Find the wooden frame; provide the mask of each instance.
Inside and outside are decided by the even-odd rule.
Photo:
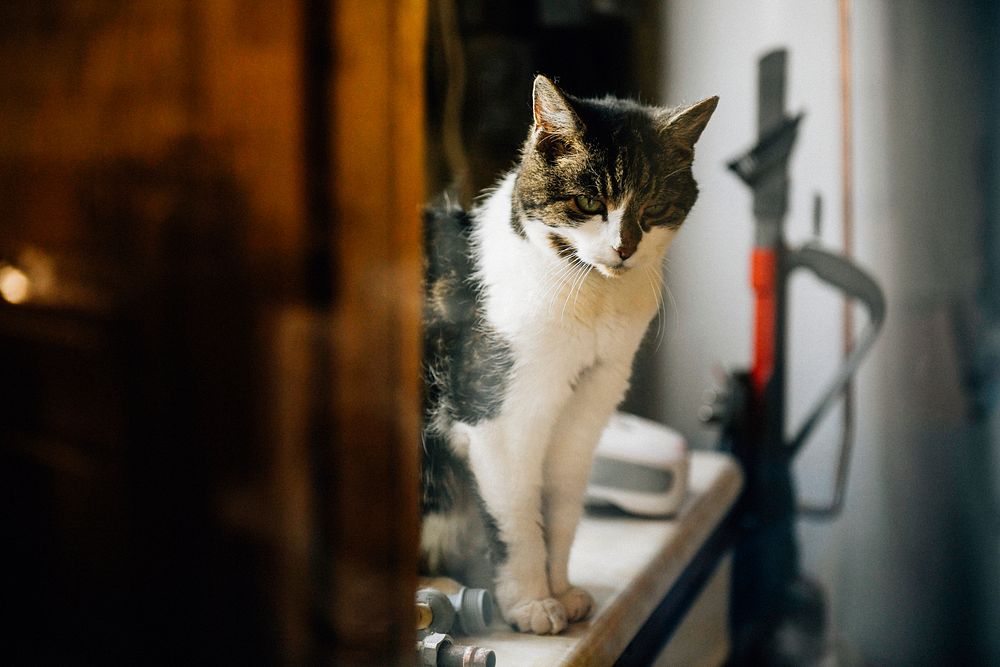
[[[39,288],[25,303],[0,303],[0,357],[14,365],[22,390],[0,408],[0,464],[16,508],[10,608],[17,610],[13,652],[31,662],[269,662],[391,665],[413,663],[420,399],[421,206],[424,199],[423,76],[426,0],[196,0],[17,4],[5,10],[0,50],[0,198],[7,213],[0,240],[0,263],[19,263]]]
[[[417,492],[420,416],[420,287],[422,279],[420,213],[424,199],[423,49],[427,4],[422,0],[354,0],[334,3],[331,24],[333,51],[330,96],[333,290],[332,305],[332,391],[335,451],[330,472],[333,534],[330,619],[339,658],[348,663],[409,664],[414,660],[415,627],[413,602],[419,529]]]

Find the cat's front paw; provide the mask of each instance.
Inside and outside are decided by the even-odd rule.
[[[590,593],[583,589],[572,585],[568,590],[560,594],[556,595],[556,599],[562,604],[568,621],[571,622],[582,620],[590,614],[594,604],[594,600]]]
[[[567,614],[562,604],[554,598],[546,598],[544,599],[526,600],[520,601],[511,606],[504,614],[507,621],[518,630],[522,632],[529,632],[540,635],[549,634],[556,634],[564,630],[567,626]]]

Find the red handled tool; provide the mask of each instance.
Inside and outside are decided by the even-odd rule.
[[[722,426],[721,447],[733,453],[742,466],[746,483],[734,516],[736,523],[731,614],[734,664],[770,664],[777,659],[777,629],[790,622],[808,626],[821,642],[824,608],[821,592],[801,577],[794,524],[797,508],[791,464],[795,455],[842,393],[874,342],[886,314],[883,292],[867,273],[842,256],[822,250],[814,244],[795,249],[786,246],[783,231],[789,186],[787,167],[803,114],[789,115],[784,111],[786,52],[780,49],[764,56],[759,63],[758,143],[728,166],[754,191],[755,243],[751,257],[751,282],[755,299],[753,360],[751,370],[729,374],[727,385],[706,408],[702,418]],[[866,306],[870,322],[793,436],[785,436],[788,286],[789,276],[798,269],[809,269],[823,282]],[[847,476],[838,476],[838,498]]]

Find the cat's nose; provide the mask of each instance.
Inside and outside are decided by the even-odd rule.
[[[614,249],[623,262],[634,254],[636,248],[632,248],[625,246],[621,246]]]

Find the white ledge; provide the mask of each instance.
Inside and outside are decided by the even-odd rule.
[[[692,453],[688,494],[677,516],[669,520],[651,520],[620,515],[608,516],[585,515],[579,527],[570,562],[570,580],[589,591],[595,597],[596,609],[590,620],[574,624],[562,635],[542,637],[517,633],[498,625],[489,635],[457,638],[459,642],[483,646],[495,650],[498,666],[604,665],[613,663],[629,643],[730,509],[741,489],[742,479],[738,466],[730,456],[721,453],[696,451]]]

